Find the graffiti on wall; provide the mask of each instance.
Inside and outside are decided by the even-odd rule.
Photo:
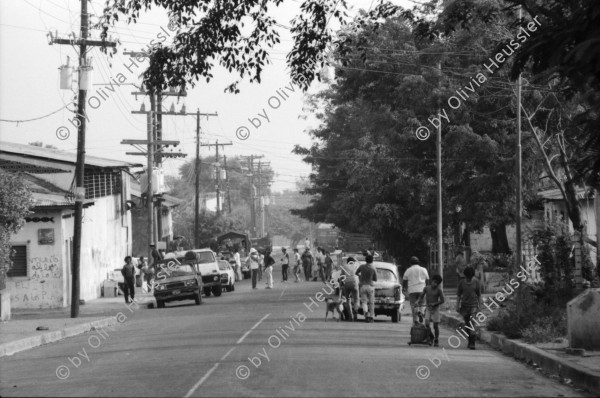
[[[36,281],[43,282],[47,280],[54,279],[61,279],[62,275],[62,266],[57,256],[51,255],[52,256],[38,257],[32,257],[30,260],[30,266],[31,274],[30,279]]]
[[[63,299],[62,290],[62,279],[48,279],[43,282],[39,281],[14,281],[14,289],[11,289],[11,301],[16,307],[25,308],[42,308],[61,307]]]

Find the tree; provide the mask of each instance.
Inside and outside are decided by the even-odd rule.
[[[102,38],[107,38],[111,23],[118,21],[120,15],[126,16],[128,23],[137,22],[141,11],[150,9],[153,5],[166,8],[170,18],[169,28],[177,29],[172,45],[167,48],[159,45],[149,48],[150,65],[144,74],[144,82],[147,87],[160,88],[194,86],[197,79],[204,78],[210,81],[214,67],[219,64],[230,72],[235,72],[241,78],[247,76],[251,82],[260,82],[264,66],[269,63],[268,50],[280,42],[276,27],[278,23],[269,14],[269,10],[280,6],[284,0],[247,0],[217,1],[201,0],[189,2],[156,0],[108,0],[104,13]],[[288,62],[295,80],[305,89],[315,77],[319,78],[316,72],[324,62],[319,58],[333,39],[328,26],[330,19],[334,18],[343,23],[347,6],[345,0],[306,0],[301,5],[301,11],[292,22],[290,30],[294,36],[294,48],[288,56]],[[226,88],[232,92],[238,92],[237,81]],[[247,36],[240,30],[249,24],[251,31]]]
[[[567,131],[567,135],[576,134],[577,140],[582,143],[579,155],[573,164],[574,178],[600,188],[600,135],[596,133],[600,128],[600,118],[598,112],[600,105],[600,31],[600,3],[594,0],[505,0],[510,7],[503,7],[501,3],[484,1],[457,0],[451,4],[451,19],[453,23],[448,25],[445,33],[457,27],[469,28],[480,20],[493,21],[508,15],[514,22],[513,26],[516,31],[519,25],[516,8],[523,7],[525,18],[521,26],[525,26],[535,18],[540,22],[534,34],[526,40],[515,54],[511,72],[511,76],[514,81],[521,72],[544,78],[545,82],[562,92],[563,98],[576,99],[585,108],[572,120],[578,127],[578,131],[573,132]]]
[[[199,217],[199,238],[204,246],[208,246],[216,237],[230,231],[244,231],[250,229],[250,212],[249,208],[252,204],[249,178],[242,169],[242,163],[238,157],[227,157],[227,179],[231,194],[232,212],[223,214],[219,217],[207,211],[201,211]],[[181,165],[179,171],[179,176],[167,176],[166,183],[172,196],[185,200],[185,203],[175,209],[173,215],[173,226],[175,235],[182,235],[191,239],[195,234],[195,161],[191,160]],[[199,189],[201,195],[208,192],[215,192],[214,165],[216,160],[214,156],[208,156],[202,160]],[[263,176],[263,184],[271,183],[274,174],[270,166],[266,166],[261,169]],[[268,189],[264,196],[270,195]],[[222,193],[226,187],[222,186]]]
[[[268,230],[271,236],[276,235],[286,236],[291,242],[290,246],[294,247],[306,237],[310,235],[310,223],[306,220],[292,214],[291,211],[292,207],[301,207],[303,204],[308,205],[308,200],[301,195],[299,191],[293,191],[287,190],[282,193],[273,195],[275,203],[268,206]]]
[[[22,175],[10,173],[0,169],[0,286],[4,287],[4,281],[5,275],[11,264],[10,254],[11,256],[10,241],[11,234],[17,233],[25,223],[25,217],[30,213],[29,209],[32,203],[31,193],[23,181]]]

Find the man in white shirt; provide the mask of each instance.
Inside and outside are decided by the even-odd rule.
[[[241,259],[239,251],[239,247],[235,247],[235,252],[233,257],[235,262],[235,273],[236,281],[240,281],[244,278],[242,278],[241,269]]]
[[[252,278],[252,287],[253,289],[257,289],[256,285],[257,283],[257,279],[259,271],[260,263],[260,259],[258,253],[253,247],[250,251],[250,254],[247,260],[247,264],[250,270],[251,270]]]
[[[427,270],[423,267],[419,265],[419,259],[413,256],[410,260],[411,265],[406,271],[403,276],[403,283],[404,291],[408,291],[414,324],[418,323],[418,312],[419,308],[418,301],[420,295],[423,291],[428,282],[429,278]]]

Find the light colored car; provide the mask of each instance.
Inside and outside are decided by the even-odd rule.
[[[392,322],[396,323],[401,320],[401,311],[403,310],[405,298],[402,292],[401,281],[398,273],[398,269],[395,264],[375,261],[373,264],[377,271],[377,280],[374,284],[375,292],[375,299],[374,308],[375,316],[380,315],[391,316]],[[359,313],[362,313],[362,308],[359,308]]]
[[[221,285],[226,291],[230,292],[235,290],[235,275],[234,270],[229,262],[225,260],[218,260],[221,278]]]
[[[203,293],[208,297],[211,293],[215,296],[221,296],[222,292],[221,277],[217,258],[215,253],[209,248],[204,248],[202,249],[194,249],[187,251],[174,252],[177,258],[189,256],[191,255],[187,253],[193,252],[195,255],[195,268],[201,274],[203,287]]]

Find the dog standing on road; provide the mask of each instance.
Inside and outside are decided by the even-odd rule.
[[[339,316],[338,315],[337,321],[339,322],[344,316],[343,306],[346,301],[346,298],[342,296],[341,299],[339,296],[336,301],[335,299],[330,297],[325,300],[326,306],[326,316],[325,321],[327,321],[328,313],[331,312],[334,319],[335,317],[335,312],[337,312]]]

